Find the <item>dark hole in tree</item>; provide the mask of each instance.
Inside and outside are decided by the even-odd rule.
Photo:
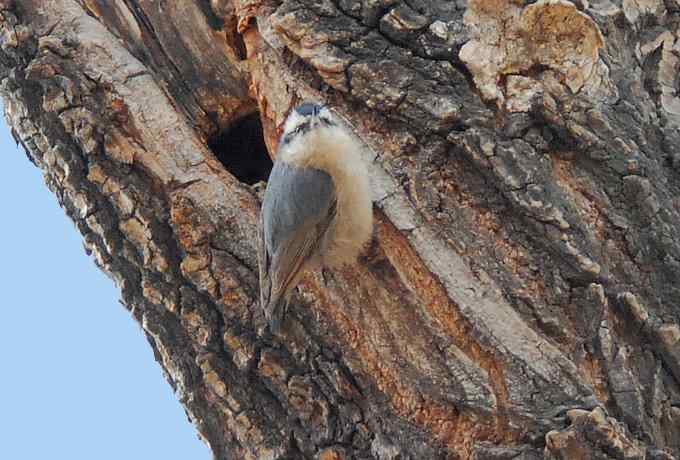
[[[208,145],[216,157],[230,173],[242,182],[252,185],[258,182],[267,180],[273,165],[264,142],[262,127],[258,111],[236,121],[233,125],[209,139]]]

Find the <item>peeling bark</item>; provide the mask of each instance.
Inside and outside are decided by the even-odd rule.
[[[162,368],[201,436],[219,459],[642,458],[680,458],[680,98],[680,5],[673,0],[567,1],[273,0],[118,0],[1,0],[0,5],[0,77],[7,119],[15,135],[83,236],[87,250],[120,287],[123,302],[143,328]],[[376,217],[374,241],[354,267],[305,277],[280,337],[263,336],[264,319],[257,304],[256,229],[261,186],[252,183],[267,176],[283,119],[303,99],[324,100],[349,122],[366,143]]]

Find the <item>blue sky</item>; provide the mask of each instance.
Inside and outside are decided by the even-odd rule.
[[[79,234],[44,184],[41,172],[29,162],[20,147],[16,147],[2,116],[0,126],[0,283],[2,294],[0,303],[0,459],[15,460],[156,460],[206,460],[211,458],[210,452],[200,440],[166,381],[139,326],[118,302],[119,291],[84,252]]]

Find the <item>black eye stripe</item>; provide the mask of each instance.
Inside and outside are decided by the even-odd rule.
[[[309,122],[305,122],[298,126],[292,131],[285,135],[282,139],[282,144],[287,144],[296,136],[305,132],[309,130]]]
[[[311,127],[311,121],[305,121],[299,125],[293,130],[287,134],[282,138],[281,143],[285,145],[292,141],[293,138],[301,134],[305,134],[306,132],[310,131]],[[332,119],[324,117],[318,117],[319,121],[326,126],[335,126],[337,125]]]
[[[308,121],[307,121],[298,126],[293,132],[296,133],[302,133],[308,131],[310,126],[310,122]]]

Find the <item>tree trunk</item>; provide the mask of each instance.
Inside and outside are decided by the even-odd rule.
[[[218,459],[352,459],[669,458],[680,456],[680,221],[680,3],[676,0],[585,1],[425,0],[1,0],[0,64],[6,115],[13,132],[77,226],[96,261],[120,286],[124,303],[143,327],[157,358],[189,416]],[[375,239],[354,267],[304,277],[280,336],[262,335],[264,320],[257,301],[256,230],[259,210],[258,181],[266,180],[282,123],[290,109],[304,99],[323,100],[350,122],[365,143],[375,202]]]

